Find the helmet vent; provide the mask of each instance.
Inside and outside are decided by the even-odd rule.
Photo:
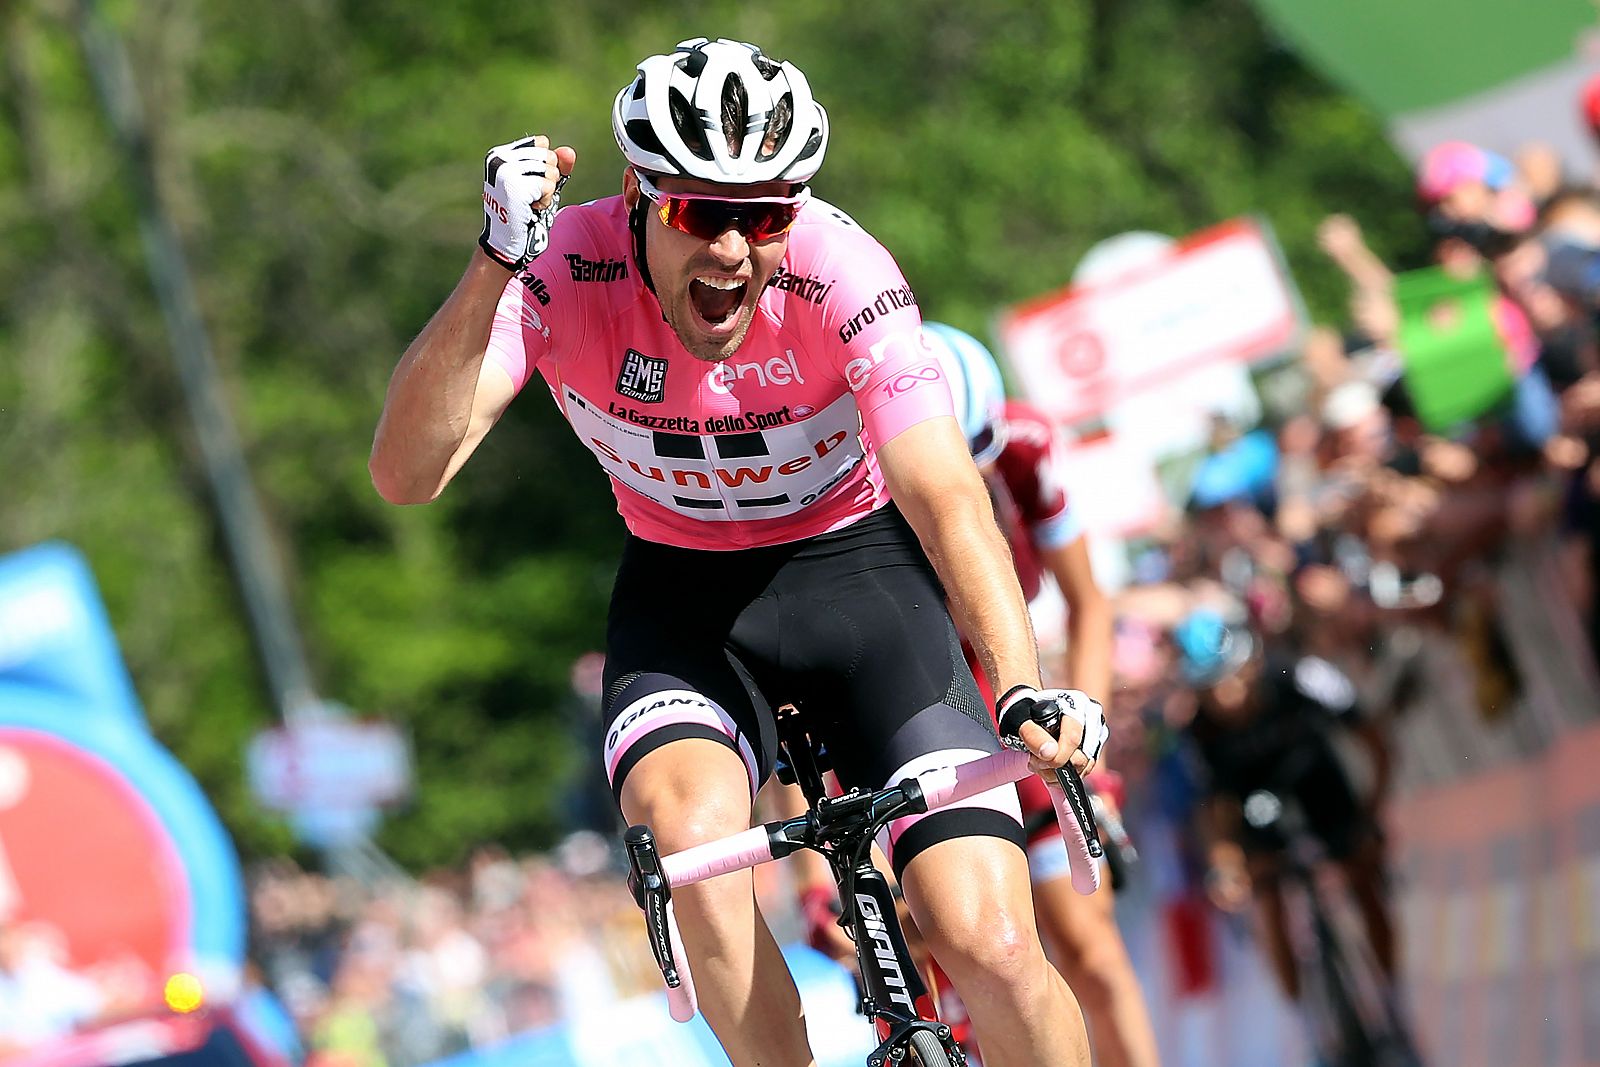
[[[745,137],[748,117],[748,97],[741,79],[736,75],[731,74],[724,80],[721,96],[721,122],[729,153],[736,156],[740,154]]]
[[[772,81],[782,70],[781,65],[758,51],[751,56],[752,63],[765,80]]]
[[[699,114],[682,92],[675,88],[669,89],[668,98],[672,123],[679,136],[692,153],[700,159],[709,162],[714,158]]]
[[[818,152],[823,143],[823,133],[819,130],[814,130],[803,149],[796,157],[795,162],[806,159]]]
[[[629,139],[645,151],[656,155],[665,156],[666,151],[655,131],[647,119],[640,118],[628,120],[625,127]]]
[[[774,157],[787,142],[793,125],[793,94],[785,93],[776,103],[771,112],[759,151],[756,157],[757,162],[763,162]]]
[[[708,60],[707,54],[699,44],[687,51],[684,58],[679,64],[681,69],[692,78],[698,79],[704,69]]]

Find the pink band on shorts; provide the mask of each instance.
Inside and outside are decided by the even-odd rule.
[[[694,724],[707,727],[727,737],[735,746],[745,765],[753,799],[760,785],[754,750],[725,710],[702,694],[686,689],[669,689],[652,692],[635,700],[615,716],[603,746],[608,780],[615,789],[615,772],[628,751],[656,729],[679,724]]]
[[[951,749],[932,752],[911,760],[890,776],[886,785],[892,785],[906,778],[919,776],[934,770],[958,766],[991,757],[993,753],[971,749]],[[990,809],[1008,816],[1022,826],[1021,809],[1014,783],[1009,782],[938,809],[944,811],[966,808]],[[892,858],[892,846],[907,829],[933,812],[902,817],[892,821],[888,827],[888,842],[884,850]]]

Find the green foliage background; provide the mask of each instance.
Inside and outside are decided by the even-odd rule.
[[[241,434],[286,563],[322,691],[359,709],[399,719],[413,734],[421,784],[415,805],[387,825],[382,844],[408,864],[449,861],[480,838],[533,847],[561,832],[561,790],[588,751],[566,696],[570,660],[601,642],[607,589],[622,531],[605,482],[541,394],[520,401],[439,503],[393,509],[371,491],[364,463],[390,368],[464,267],[478,229],[481,152],[524,132],[546,132],[579,152],[568,202],[615,193],[622,169],[609,130],[609,102],[639,58],[701,33],[751,40],[804,68],[833,119],[833,141],[817,189],[885,241],[931,314],[984,335],[999,306],[1061,285],[1094,241],[1132,227],[1181,234],[1243,212],[1262,213],[1275,227],[1315,314],[1331,316],[1341,296],[1314,248],[1313,227],[1330,210],[1358,211],[1378,252],[1402,259],[1419,241],[1405,171],[1373,117],[1268,38],[1246,0],[1092,0],[754,5],[723,0],[435,5],[319,0],[244,5],[216,0],[121,0],[107,5],[128,46],[154,134],[162,193],[183,234]],[[242,746],[273,717],[198,465],[139,245],[129,182],[96,107],[64,1],[0,1],[0,551],[62,537],[91,557],[154,730],[200,778],[248,855],[289,846],[283,825],[254,809],[243,781]]]

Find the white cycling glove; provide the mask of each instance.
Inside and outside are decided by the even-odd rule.
[[[549,243],[550,229],[559,205],[559,195],[566,178],[560,174],[554,150],[536,145],[534,136],[492,148],[485,156],[483,203],[486,221],[478,242],[485,253],[510,270],[515,270],[543,252]],[[549,203],[543,208],[535,207],[547,198]]]
[[[1071,718],[1083,727],[1083,738],[1078,747],[1090,761],[1096,760],[1109,734],[1101,704],[1081,691],[1056,689],[1037,690],[1029,686],[1018,685],[1008,690],[996,707],[1001,739],[1013,747],[1022,747],[1019,733],[1022,723],[1031,719],[1042,726],[1054,736],[1059,736],[1060,717]]]

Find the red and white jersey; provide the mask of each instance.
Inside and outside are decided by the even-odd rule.
[[[735,354],[723,362],[698,361],[683,348],[636,269],[625,207],[620,196],[564,208],[556,217],[549,248],[508,282],[496,313],[487,354],[521,389],[537,370],[575,432],[610,477],[620,513],[635,536],[681,547],[728,550],[790,542],[847,526],[885,504],[888,498],[874,448],[916,423],[953,412],[949,388],[921,333],[917,301],[889,252],[846,216],[818,199],[807,204],[790,234],[782,265],[761,296],[747,336]]]
[[[1022,591],[1028,599],[1036,635],[1043,651],[1056,651],[1065,644],[1066,602],[1040,555],[1040,550],[1065,546],[1084,534],[1082,523],[1070,504],[1061,468],[1061,446],[1055,428],[1041,412],[1022,402],[1008,399],[1003,412],[1004,446],[986,474],[998,521],[1009,542]]]

